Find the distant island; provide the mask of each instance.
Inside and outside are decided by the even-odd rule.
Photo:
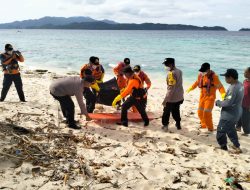
[[[136,24],[132,23],[118,23],[114,21],[110,20],[96,20],[89,17],[71,17],[67,18],[63,17],[42,17],[44,18],[30,20],[18,21],[13,22],[9,23],[0,24],[0,29],[70,29],[93,30],[198,30],[221,31],[227,31],[227,29],[223,27],[219,26],[215,26],[211,27],[205,26],[201,27],[192,25],[174,24],[149,23]]]
[[[243,28],[238,31],[250,31],[250,28]]]

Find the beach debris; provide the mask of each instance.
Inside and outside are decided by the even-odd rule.
[[[183,153],[190,154],[194,155],[192,154],[198,154],[198,151],[196,150],[191,149],[184,146],[181,146],[180,149]]]
[[[181,181],[182,176],[183,177],[181,173],[177,172],[177,175],[175,175],[172,182],[174,184],[182,182]]]
[[[201,174],[208,175],[206,168],[202,167],[198,168],[200,167],[195,168],[199,171],[200,171]]]
[[[140,133],[135,133],[133,136],[133,140],[138,140],[144,137],[147,133],[148,132],[144,131]]]
[[[165,148],[167,149],[160,151],[162,152],[174,155],[175,156],[176,156],[176,152],[174,148]]]
[[[75,134],[69,130],[68,133],[59,133],[55,132],[54,125],[46,127],[39,127],[34,130],[27,130],[24,128],[18,127],[12,124],[10,126],[6,124],[0,130],[5,132],[11,141],[12,142],[8,148],[3,148],[0,154],[4,157],[18,160],[19,166],[26,162],[30,163],[34,166],[29,168],[23,166],[23,173],[31,173],[35,177],[39,175],[49,177],[41,185],[37,186],[37,190],[41,188],[50,181],[61,181],[65,186],[69,186],[72,179],[76,179],[77,176],[86,179],[95,179],[103,183],[108,183],[111,181],[111,177],[107,176],[98,176],[98,172],[95,169],[112,166],[110,162],[98,163],[94,161],[89,161],[85,158],[83,156],[77,155],[77,146],[81,145],[81,148],[92,149],[96,151],[99,151],[105,148],[116,148],[122,146],[119,144],[110,144],[112,143],[98,144],[95,136],[79,133],[81,134]],[[121,163],[120,165],[120,169],[126,165]]]
[[[95,169],[100,169],[102,167],[110,167],[111,165],[111,163],[106,162],[108,163],[97,163],[93,161],[92,160],[89,164],[89,166],[91,166]]]
[[[31,169],[31,170],[33,177],[34,177],[40,174],[41,170],[41,168],[39,167],[35,167]]]
[[[224,180],[226,184],[226,186],[230,186],[232,189],[237,190],[243,190],[243,187],[239,184],[237,179],[233,177],[228,178],[224,179]]]
[[[64,185],[66,185],[68,180],[69,180],[69,176],[66,172],[66,174],[64,174],[64,180],[63,181]]]
[[[172,140],[180,141],[182,140],[178,137],[176,137]]]
[[[132,151],[131,149],[130,151],[127,151],[124,155],[120,156],[123,157],[127,158],[131,155]]]
[[[131,144],[137,148],[142,149],[146,149],[148,147],[146,145],[140,146],[135,143],[137,142],[134,142]]]
[[[112,177],[108,176],[100,175],[102,176],[98,176],[98,179],[100,183],[111,183],[111,178]]]
[[[200,181],[197,185],[197,189],[207,189],[207,183],[204,181]]]
[[[139,172],[145,180],[148,180],[148,178],[141,172]]]
[[[37,69],[35,70],[34,71],[39,74],[44,74],[48,72],[48,70],[39,69]]]
[[[112,144],[108,143],[105,145],[100,145],[98,144],[94,146],[90,147],[87,148],[91,149],[99,150],[109,147],[116,148],[122,146],[120,144],[110,145]]]
[[[224,181],[226,184],[228,186],[235,190],[242,190],[244,189],[240,183],[242,182],[249,183],[250,183],[250,173],[244,174],[236,170],[236,168],[231,169],[233,170],[228,170],[226,173],[226,179],[225,177]]]

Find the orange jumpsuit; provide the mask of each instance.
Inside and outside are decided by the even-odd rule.
[[[124,67],[126,67],[126,64],[124,62],[120,62],[116,67],[114,67],[113,71],[114,73],[117,77],[117,82],[119,89],[122,89],[126,87],[126,79],[123,74],[122,72]]]
[[[220,94],[224,94],[225,90],[217,75],[212,71],[211,72],[207,74],[204,76],[201,74],[198,75],[198,78],[196,82],[192,85],[192,89],[194,89],[197,87],[201,88],[200,89],[200,97],[198,111],[198,115],[200,119],[202,129],[203,128],[208,128],[209,131],[213,131],[212,111],[215,102],[216,96],[216,90],[218,89],[220,93]]]

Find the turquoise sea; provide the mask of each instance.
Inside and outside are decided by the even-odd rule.
[[[217,73],[223,73],[228,68],[237,68],[243,80],[243,70],[250,65],[250,32],[235,32],[213,31],[117,31],[75,30],[0,30],[0,51],[4,51],[4,45],[9,42],[17,49],[23,52],[26,59],[25,66],[32,68],[36,68],[54,70],[61,72],[78,71],[83,64],[88,62],[88,58],[93,55],[98,56],[105,69],[108,74],[112,74],[111,68],[125,57],[131,58],[131,65],[140,64],[143,69],[155,77],[165,76],[165,70],[162,64],[165,57],[174,57],[176,60],[176,65],[183,70],[185,81],[193,81],[197,76],[198,69],[203,62],[209,62]]]

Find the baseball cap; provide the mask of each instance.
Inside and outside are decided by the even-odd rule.
[[[130,63],[130,59],[128,58],[124,58],[124,63],[127,65],[131,64]]]
[[[8,51],[12,51],[13,49],[12,45],[10,44],[6,44],[5,46],[5,50]]]
[[[210,64],[206,62],[207,63],[204,63],[202,64],[200,69],[198,70],[201,72],[205,72],[210,69]]]
[[[168,65],[169,64],[175,64],[175,59],[173,58],[165,58],[164,62],[162,64]]]
[[[230,77],[235,78],[233,79],[238,79],[238,74],[237,70],[233,69],[227,69],[226,73],[222,74],[220,74],[221,76]]]
[[[141,68],[140,65],[135,65],[133,69],[133,71],[138,72],[142,69]]]

